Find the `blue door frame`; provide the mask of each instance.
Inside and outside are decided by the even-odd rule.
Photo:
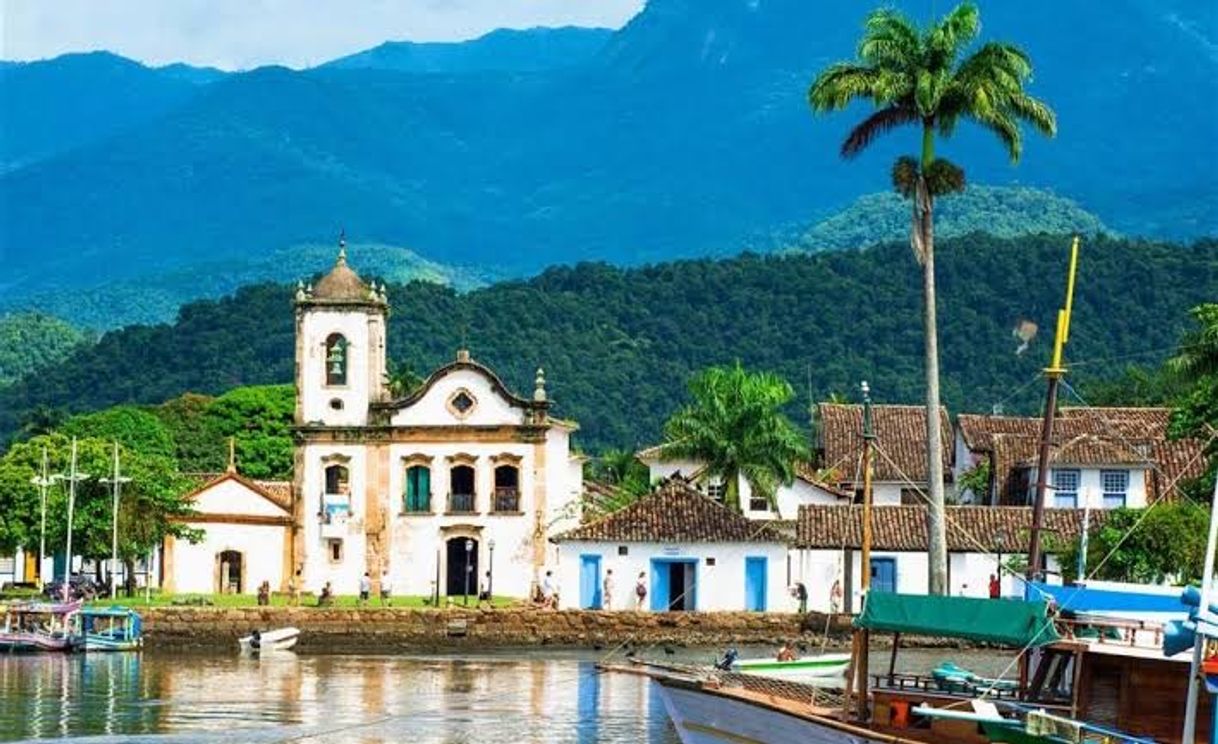
[[[766,579],[768,571],[768,561],[766,557],[749,556],[745,558],[745,611],[764,612],[767,608],[767,592]]]
[[[871,558],[871,591],[896,592],[897,581],[896,558]]]
[[[580,608],[585,609],[601,609],[603,603],[601,577],[601,556],[597,554],[581,554],[580,583]]]
[[[674,565],[691,566],[692,581],[684,589],[684,605],[687,610],[697,610],[698,558],[651,558],[651,564],[650,610],[660,612],[669,611],[673,599],[670,595],[671,588],[670,573]]]

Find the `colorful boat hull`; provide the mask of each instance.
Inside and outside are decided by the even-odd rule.
[[[812,656],[790,661],[779,661],[772,659],[748,659],[736,661],[732,669],[741,673],[795,681],[819,681],[843,677],[850,661],[850,654],[839,653]]]
[[[93,607],[82,610],[73,622],[73,632],[80,647],[87,652],[107,652],[132,651],[141,649],[143,644],[141,617],[133,610],[122,607]]]

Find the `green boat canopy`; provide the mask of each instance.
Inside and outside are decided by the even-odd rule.
[[[854,621],[854,627],[869,630],[953,638],[1019,647],[1044,645],[1058,640],[1059,636],[1048,614],[1048,604],[1044,602],[901,594],[886,592],[870,592],[865,599],[863,611]]]

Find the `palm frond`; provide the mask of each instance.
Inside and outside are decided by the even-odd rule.
[[[921,56],[921,39],[916,25],[897,10],[889,8],[882,8],[869,15],[865,23],[865,33],[858,46],[857,54],[860,59],[876,67],[895,67],[899,68],[912,66]]]
[[[927,188],[931,195],[936,197],[954,193],[961,193],[965,187],[965,172],[958,166],[943,158],[936,158],[926,170],[925,176]]]
[[[968,117],[984,128],[996,135],[1006,148],[1009,158],[1012,163],[1018,162],[1022,154],[1022,136],[1016,120],[1005,112],[995,112],[984,115],[976,114],[969,114]]]
[[[980,30],[980,16],[977,7],[971,2],[964,2],[957,6],[930,29],[926,37],[925,46],[932,65],[939,66],[950,66],[962,50],[975,39]]]
[[[824,112],[844,109],[852,100],[872,98],[875,94],[879,73],[874,67],[842,62],[832,65],[817,76],[810,87],[808,95],[809,102],[814,111]]]
[[[1056,136],[1056,115],[1048,105],[1038,99],[1025,94],[1012,96],[1008,104],[1010,111],[1021,120],[1029,124],[1046,136],[1052,137]]]
[[[917,113],[909,107],[895,105],[886,107],[875,112],[851,130],[841,147],[841,156],[848,159],[856,156],[869,146],[875,139],[902,125],[913,123],[919,120]]]
[[[911,198],[914,193],[919,175],[920,167],[918,159],[911,156],[900,156],[894,164],[891,173],[892,182],[896,191],[906,198]]]

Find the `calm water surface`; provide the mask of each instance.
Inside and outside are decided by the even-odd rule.
[[[465,656],[277,655],[259,659],[215,652],[206,654],[147,651],[141,654],[44,655],[0,656],[0,740],[63,738],[93,742],[411,742],[577,742],[678,744],[653,684],[641,676],[597,673],[593,666],[601,654],[573,652],[502,651]],[[900,667],[924,672],[940,659],[954,659],[984,673],[997,673],[1003,659],[984,653],[902,651]],[[676,660],[707,661],[715,654],[712,650],[680,650]],[[872,655],[873,666],[887,665],[887,653]],[[767,654],[759,649],[744,656]]]

